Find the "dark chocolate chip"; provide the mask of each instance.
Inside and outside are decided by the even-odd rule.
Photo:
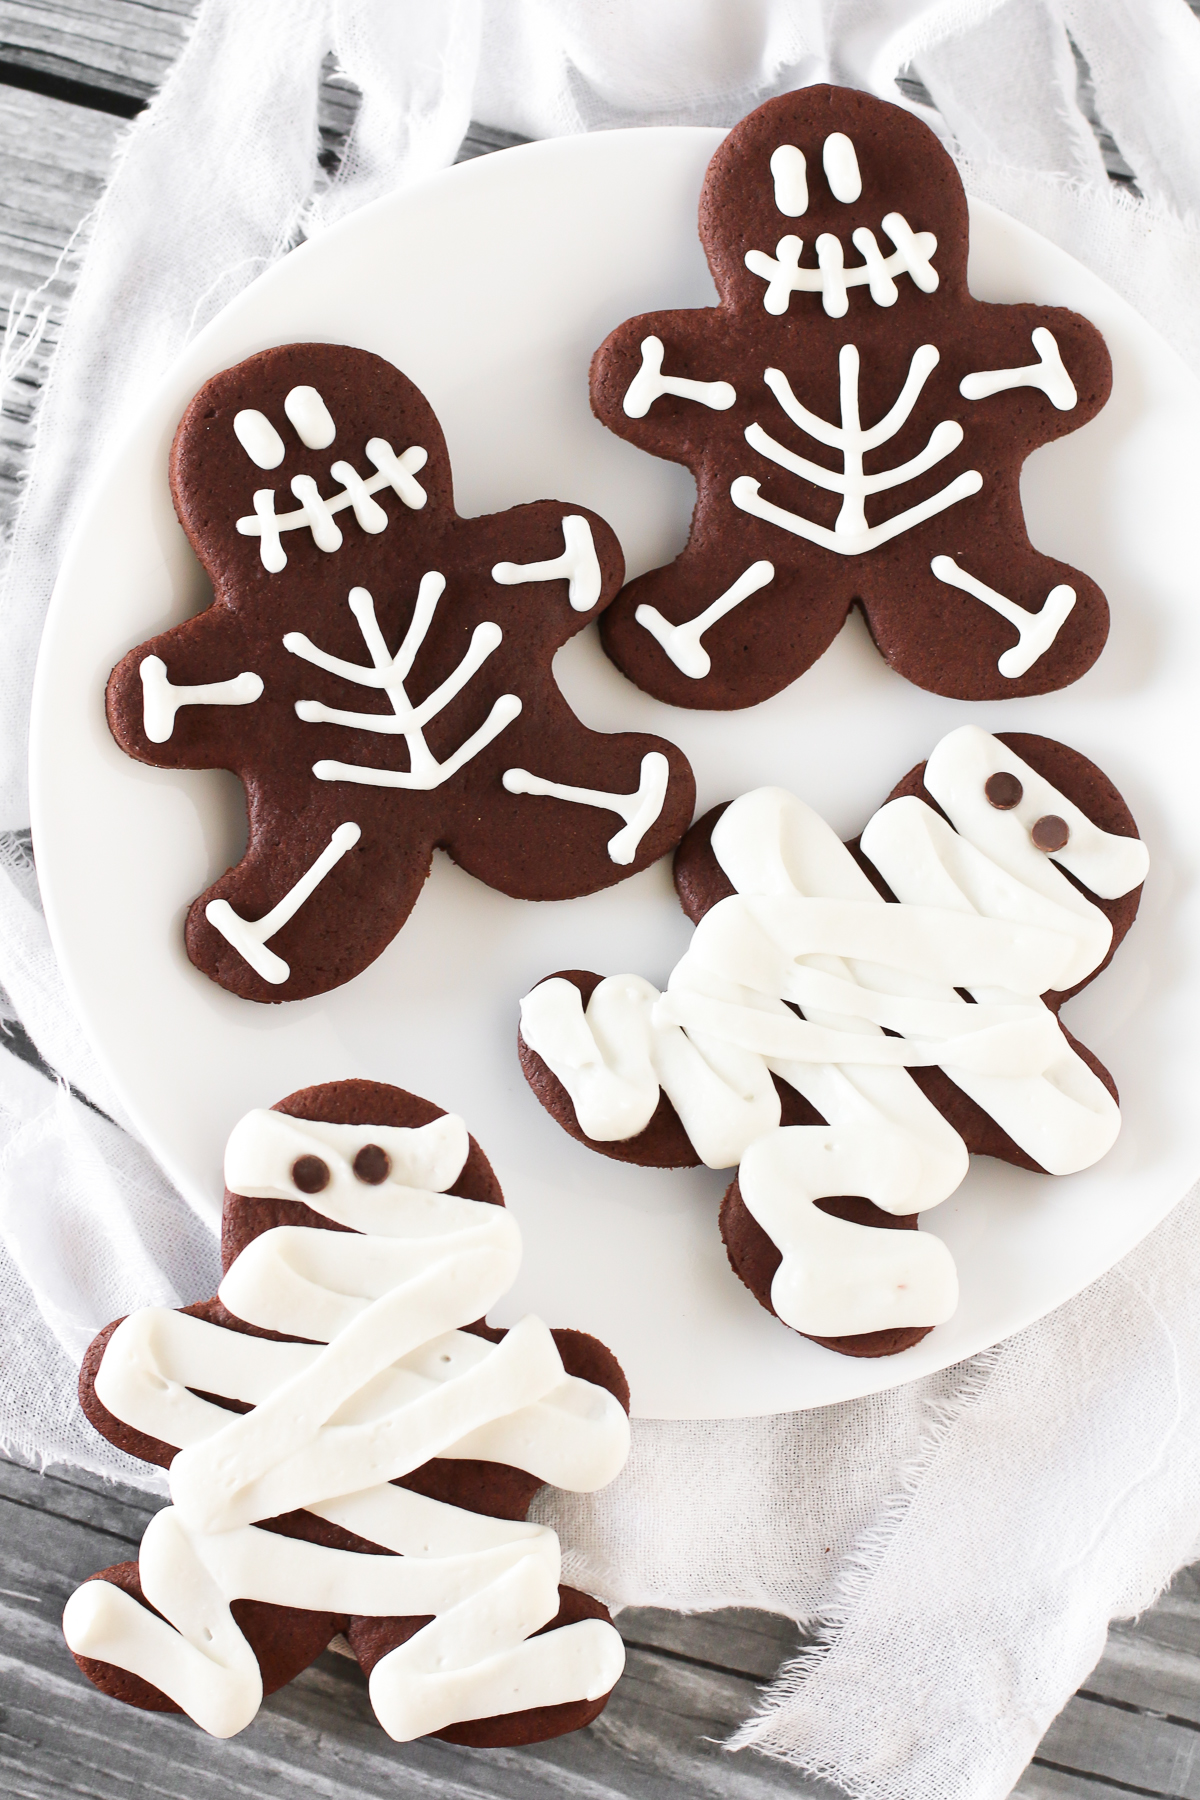
[[[998,810],[1010,810],[1019,804],[1023,795],[1023,787],[1019,779],[1010,772],[1002,771],[990,775],[984,785],[985,796],[991,805]]]
[[[353,1170],[359,1180],[370,1185],[377,1185],[383,1182],[389,1174],[391,1166],[390,1158],[380,1145],[369,1143],[361,1148],[354,1159]]]
[[[1049,853],[1061,850],[1067,844],[1069,837],[1069,829],[1065,821],[1057,815],[1047,815],[1038,819],[1033,826],[1031,835],[1034,845],[1040,850]]]
[[[313,1194],[320,1192],[330,1183],[330,1169],[324,1160],[314,1155],[307,1154],[298,1158],[292,1166],[291,1177],[294,1184],[302,1193]]]

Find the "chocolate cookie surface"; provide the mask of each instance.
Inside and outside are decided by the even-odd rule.
[[[212,606],[133,650],[115,667],[106,691],[109,727],[127,754],[160,768],[226,768],[246,789],[249,835],[245,856],[191,904],[185,932],[192,962],[241,997],[272,1002],[317,994],[351,979],[382,952],[414,906],[437,846],[484,883],[516,898],[559,899],[594,892],[648,865],[677,843],[690,818],[695,794],[688,762],[671,743],[641,734],[592,732],[574,716],[551,675],[554,653],[613,600],[624,574],[617,538],[596,514],[548,499],[473,520],[455,512],[449,459],[437,420],[418,389],[387,361],[361,350],[316,343],[271,349],[213,377],[190,403],[173,443],[169,477],[179,517],[214,587]]]
[[[632,580],[603,618],[602,642],[617,666],[647,692],[674,705],[725,710],[755,704],[790,684],[824,652],[856,604],[890,666],[921,688],[968,700],[1046,693],[1075,681],[1100,655],[1108,630],[1108,603],[1089,576],[1032,548],[1018,492],[1021,467],[1031,450],[1087,423],[1107,401],[1112,377],[1107,347],[1091,323],[1064,308],[977,302],[967,289],[968,209],[955,166],[932,132],[909,112],[859,91],[817,85],[769,101],[735,126],[710,162],[700,202],[700,235],[720,298],[716,307],[645,314],[617,327],[594,355],[591,376],[592,409],[607,427],[644,450],[690,468],[698,488],[689,541],[675,562]]]
[[[146,1427],[150,1418],[180,1418],[185,1463],[220,1425],[221,1412],[252,1427],[256,1409],[270,1405],[270,1370],[287,1374],[289,1346],[317,1353],[330,1335],[345,1358],[356,1318],[345,1307],[364,1309],[389,1297],[388,1260],[397,1258],[410,1296],[391,1326],[393,1336],[411,1318],[453,1316],[457,1288],[469,1296],[486,1248],[489,1214],[504,1211],[504,1198],[485,1154],[460,1124],[429,1102],[385,1084],[351,1079],[299,1091],[265,1114],[249,1114],[230,1140],[226,1170],[257,1191],[248,1195],[227,1187],[224,1209],[222,1294],[154,1322],[117,1321],[98,1336],[85,1357],[80,1380],[81,1405],[92,1424],[115,1446],[164,1467],[176,1469],[182,1446]],[[494,1650],[517,1658],[509,1685],[513,1695],[530,1688],[534,1703],[457,1713],[432,1731],[458,1743],[504,1747],[541,1741],[587,1724],[604,1708],[612,1683],[573,1698],[537,1699],[539,1674],[519,1675],[521,1643],[592,1620],[612,1630],[601,1602],[567,1587],[559,1587],[555,1616],[521,1625],[530,1591],[514,1590],[514,1622],[506,1627],[504,1601],[487,1599],[488,1581],[503,1575],[504,1564],[472,1581],[450,1571],[449,1601],[412,1614],[313,1605],[317,1591],[331,1598],[364,1591],[361,1578],[346,1568],[345,1558],[379,1558],[381,1581],[402,1547],[398,1538],[382,1544],[369,1535],[372,1517],[386,1533],[412,1530],[407,1511],[386,1505],[387,1487],[353,1493],[349,1502],[316,1503],[340,1472],[328,1468],[290,1482],[309,1485],[316,1510],[300,1505],[266,1518],[248,1505],[258,1537],[249,1581],[262,1583],[272,1537],[344,1555],[342,1566],[295,1563],[291,1576],[310,1604],[286,1604],[246,1593],[228,1562],[206,1563],[205,1538],[185,1509],[185,1537],[176,1554],[178,1578],[158,1546],[151,1557],[148,1595],[144,1561],[113,1566],[90,1579],[121,1595],[125,1617],[113,1615],[111,1595],[96,1609],[87,1585],[73,1598],[64,1621],[74,1655],[89,1680],[113,1697],[148,1710],[191,1711],[206,1728],[227,1736],[217,1705],[171,1647],[172,1627],[197,1629],[192,1607],[209,1607],[202,1629],[232,1672],[238,1665],[237,1633],[258,1668],[243,1706],[253,1716],[253,1683],[270,1694],[305,1668],[340,1633],[345,1635],[368,1677],[451,1608],[468,1604],[477,1590],[496,1611],[490,1627]],[[443,1427],[439,1434],[447,1451],[462,1436],[463,1454],[432,1454],[392,1477],[392,1485],[434,1505],[412,1516],[421,1539],[404,1542],[401,1561],[438,1556],[497,1554],[506,1543],[511,1567],[519,1570],[524,1516],[545,1475],[487,1453],[488,1445]],[[377,1414],[381,1456],[386,1453],[386,1431],[418,1430],[422,1391],[428,1406],[445,1384],[478,1382],[491,1365],[478,1347],[480,1339],[503,1360],[508,1333],[479,1318],[437,1335],[399,1364],[384,1362],[387,1375],[408,1368],[420,1391],[398,1390],[395,1410]],[[540,1352],[587,1401],[592,1425],[564,1420],[563,1431],[581,1441],[600,1432],[609,1461],[627,1436],[628,1386],[613,1353],[587,1333],[568,1329],[545,1333]],[[530,1450],[529,1424],[508,1434],[526,1462],[566,1457],[558,1477],[568,1476],[572,1447],[557,1448],[552,1437]],[[229,1612],[213,1611],[188,1563],[189,1544],[223,1584]],[[157,1660],[129,1621],[129,1602],[159,1620],[160,1687],[150,1673]],[[498,1447],[505,1441],[503,1384],[489,1412],[474,1411]],[[354,1455],[348,1428],[370,1387],[349,1400],[331,1437],[346,1441],[338,1460]],[[514,1352],[528,1367],[508,1404],[519,1417],[531,1394],[528,1350]],[[264,1344],[268,1361],[230,1353],[230,1339]],[[372,1695],[392,1736],[418,1735],[400,1728],[373,1683]],[[448,1261],[448,1230],[465,1231],[458,1266]],[[143,1347],[131,1357],[118,1334],[132,1326]],[[323,1239],[331,1260],[329,1288],[320,1287]],[[394,1660],[381,1678],[393,1689],[405,1679]],[[483,1528],[480,1520],[512,1521],[516,1532]],[[441,1237],[422,1217],[441,1206]],[[424,1663],[438,1654],[430,1650],[412,1666],[419,1685]],[[189,1321],[175,1338],[167,1326],[172,1317]],[[161,1514],[150,1531],[178,1529]],[[459,1625],[455,1651],[463,1668],[463,1627]],[[425,1178],[427,1189],[405,1185],[400,1177]],[[421,1246],[433,1243],[438,1252],[431,1266]],[[308,1331],[275,1329],[312,1320]],[[349,1300],[362,1284],[368,1289],[363,1301]],[[437,1575],[422,1591],[438,1596]],[[207,1505],[222,1505],[221,1484]],[[502,1262],[506,1243],[511,1227],[498,1240]],[[292,1369],[292,1388],[307,1366]],[[194,1401],[207,1417],[199,1427]],[[323,1404],[317,1389],[307,1405]],[[188,1501],[173,1491],[177,1508]],[[227,1450],[220,1467],[232,1468]]]

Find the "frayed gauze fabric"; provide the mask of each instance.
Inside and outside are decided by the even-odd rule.
[[[369,199],[451,162],[471,120],[528,137],[641,124],[729,125],[769,95],[819,80],[847,83],[914,106],[956,153],[968,188],[1063,245],[1131,301],[1200,373],[1200,140],[1193,123],[1200,78],[1200,26],[1183,0],[837,0],[442,0],[204,0],[178,66],[125,138],[109,189],[89,224],[76,292],[42,403],[39,431],[0,602],[0,984],[59,1083],[0,1050],[0,1439],[12,1453],[41,1464],[65,1463],[154,1486],[158,1479],[91,1433],[73,1395],[80,1352],[97,1327],[137,1305],[185,1303],[215,1290],[217,1248],[129,1131],[121,1103],[78,1024],[48,941],[28,849],[25,763],[32,668],[56,570],[95,473],[181,347],[223,304],[291,246]],[[1101,1655],[1108,1619],[1140,1610],[1196,1548],[1200,1525],[1200,1316],[1190,1289],[1200,1254],[1200,1197],[1191,1194],[1125,1262],[1056,1313],[967,1364],[858,1402],[762,1420],[636,1424],[629,1466],[607,1491],[586,1499],[544,1491],[539,1510],[563,1535],[568,1578],[612,1601],[700,1609],[741,1603],[823,1623],[820,1642],[782,1675],[735,1738],[868,1800],[1002,1800],[1058,1710]],[[318,74],[329,52],[363,97],[339,174],[315,197]],[[1134,171],[1138,192],[1113,190],[1080,105],[1074,42],[1091,72],[1098,111]],[[934,108],[905,101],[898,74],[918,76]]]

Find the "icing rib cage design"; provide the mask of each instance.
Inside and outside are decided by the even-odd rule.
[[[171,1505],[150,1523],[139,1556],[140,1592],[160,1618],[114,1581],[98,1577],[70,1597],[63,1624],[74,1654],[147,1682],[215,1736],[230,1736],[254,1719],[264,1691],[259,1658],[229,1608],[239,1600],[350,1617],[351,1642],[376,1619],[414,1620],[370,1666],[370,1698],[385,1731],[401,1741],[470,1721],[595,1702],[608,1694],[624,1663],[620,1636],[600,1616],[545,1629],[560,1612],[558,1540],[549,1528],[482,1514],[394,1483],[440,1457],[442,1469],[496,1462],[583,1492],[610,1481],[628,1453],[628,1419],[613,1392],[566,1373],[556,1341],[538,1319],[526,1318],[494,1342],[460,1328],[485,1313],[515,1278],[521,1253],[517,1225],[500,1204],[452,1195],[470,1151],[463,1121],[446,1114],[416,1128],[326,1123],[259,1110],[237,1124],[226,1150],[226,1183],[246,1200],[308,1206],[323,1226],[277,1225],[250,1239],[229,1266],[217,1297],[234,1319],[288,1341],[245,1335],[214,1321],[151,1307],[128,1317],[109,1336],[94,1376],[94,1396],[110,1419],[178,1451],[170,1462]],[[295,1511],[375,1547],[372,1553],[261,1527]],[[252,1403],[241,1415],[200,1394]]]
[[[740,1199],[783,1255],[770,1290],[773,1310],[802,1333],[827,1338],[937,1324],[954,1311],[958,1285],[949,1253],[933,1234],[878,1230],[818,1211],[816,1201],[852,1193],[897,1217],[933,1208],[955,1191],[967,1171],[967,1144],[910,1071],[939,1069],[1003,1134],[1026,1164],[1060,1176],[1092,1165],[1111,1147],[1120,1115],[1107,1085],[1069,1042],[1042,995],[1070,992],[1100,969],[1113,943],[1113,923],[1087,893],[1112,902],[1140,888],[1149,859],[1139,838],[1107,832],[1008,745],[971,726],[942,739],[923,770],[928,801],[911,792],[886,803],[862,832],[861,851],[896,899],[888,905],[850,852],[812,809],[781,789],[760,789],[730,804],[711,831],[711,853],[729,892],[700,917],[691,945],[662,992],[636,974],[600,980],[584,1007],[575,982],[559,977],[541,983],[521,1003],[521,1039],[565,1089],[581,1134],[596,1144],[629,1142],[648,1128],[665,1093],[699,1160],[717,1169],[740,1165]],[[777,1078],[808,1104],[824,1125],[784,1127]]]
[[[190,958],[211,977],[245,998],[272,1001],[306,997],[346,982],[379,955],[415,903],[437,846],[486,883],[521,899],[563,899],[599,890],[672,850],[689,824],[695,788],[685,758],[673,745],[643,732],[593,733],[572,712],[552,676],[556,651],[614,599],[624,570],[618,542],[602,520],[566,503],[545,500],[469,521],[454,512],[450,463],[435,416],[415,387],[383,359],[336,345],[296,345],[265,352],[213,378],[188,407],[171,454],[172,489],[181,521],[214,584],[213,606],[130,653],[109,678],[108,718],[126,752],[157,767],[228,768],[245,784],[250,831],[243,860],[192,903],[185,931]],[[308,530],[268,509],[275,527],[291,532],[285,569],[245,510],[256,468],[270,468],[304,500]],[[361,483],[337,451],[356,457],[362,444],[378,465],[388,444],[420,447],[401,480]],[[344,487],[328,500],[330,474]]]
[[[1023,531],[1018,477],[1030,450],[1086,423],[1107,400],[1110,364],[1098,332],[1066,309],[976,302],[966,283],[968,208],[955,168],[931,132],[904,111],[852,90],[814,87],[767,102],[734,128],[710,162],[701,199],[700,233],[720,298],[717,306],[644,315],[621,324],[596,351],[590,376],[593,409],[604,424],[648,453],[685,464],[696,478],[697,498],[688,544],[674,562],[633,579],[601,620],[601,642],[619,668],[655,698],[714,710],[753,704],[780,690],[818,659],[858,603],[886,660],[916,684],[957,698],[982,699],[1052,691],[1078,678],[1102,650],[1109,620],[1103,593],[1085,575],[1035,551]],[[781,219],[805,218],[806,239],[786,233],[769,256]],[[885,257],[874,231],[879,219],[896,249]],[[844,240],[863,258],[848,264]],[[749,578],[769,566],[770,582]]]

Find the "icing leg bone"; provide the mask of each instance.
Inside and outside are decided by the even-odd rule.
[[[455,671],[417,707],[409,701],[404,684],[427,634],[446,584],[443,576],[434,570],[422,576],[412,622],[395,657],[388,651],[376,619],[373,598],[366,589],[355,587],[348,600],[372,659],[372,668],[349,663],[320,650],[303,633],[288,633],[283,640],[286,649],[314,665],[361,686],[385,691],[391,703],[394,716],[343,711],[306,698],[295,703],[296,715],[306,722],[321,722],[404,737],[411,761],[408,771],[380,769],[325,759],[313,764],[313,774],[323,780],[348,780],[359,784],[430,791],[449,779],[493,740],[520,712],[523,704],[515,694],[501,695],[493,704],[484,723],[444,762],[438,763],[424,738],[424,729],[468,683],[502,640],[501,629],[490,621],[475,626],[469,648]]]
[[[518,1274],[521,1237],[504,1205],[445,1191],[463,1178],[471,1145],[461,1120],[443,1115],[418,1128],[330,1123],[261,1110],[242,1119],[228,1143],[225,1176],[286,1208],[300,1198],[326,1222],[261,1229],[233,1259],[221,1285],[219,1319],[149,1307],[112,1328],[90,1381],[104,1418],[170,1446],[171,1505],[152,1519],[138,1557],[141,1592],[154,1612],[102,1575],[71,1595],[62,1622],[74,1653],[139,1677],[219,1738],[233,1735],[253,1720],[264,1693],[258,1658],[230,1609],[240,1599],[323,1614],[349,1631],[370,1620],[419,1626],[371,1661],[370,1696],[384,1730],[401,1742],[460,1723],[603,1699],[622,1672],[624,1647],[607,1619],[586,1616],[545,1631],[560,1611],[561,1548],[552,1529],[513,1517],[481,1515],[391,1482],[436,1457],[499,1464],[583,1493],[611,1481],[628,1455],[628,1420],[616,1392],[569,1373],[547,1327],[529,1317],[494,1341],[458,1326],[491,1307]],[[375,1547],[372,1553],[260,1528],[258,1521],[297,1510]],[[324,1171],[324,1184],[296,1186],[304,1162]],[[230,1411],[202,1393],[250,1403],[248,1412]],[[227,1324],[230,1315],[267,1335],[250,1335]]]
[[[1018,630],[1018,642],[999,657],[997,667],[1001,675],[1013,679],[1023,676],[1050,647],[1076,602],[1076,591],[1063,583],[1052,588],[1038,612],[1032,613],[992,589],[959,567],[951,557],[941,554],[932,560],[931,569],[937,579],[968,593],[1008,620]]]
[[[493,579],[502,585],[514,585],[530,582],[568,579],[568,600],[574,611],[589,611],[600,597],[602,578],[588,521],[580,515],[567,515],[561,520],[565,546],[562,555],[554,559],[522,565],[507,561],[496,563],[492,570]]]
[[[209,922],[263,979],[278,986],[289,979],[290,967],[285,960],[266,948],[267,941],[285,926],[340,860],[359,840],[362,830],[352,820],[339,826],[325,849],[310,868],[263,918],[257,921],[244,920],[223,898],[209,902],[204,913]]]
[[[638,788],[631,794],[623,795],[556,783],[517,768],[504,771],[503,784],[509,793],[550,797],[615,812],[625,819],[625,826],[608,841],[608,853],[614,864],[625,865],[632,862],[642,838],[660,815],[666,794],[669,776],[669,764],[662,752],[650,752],[642,758]]]
[[[144,726],[146,737],[153,743],[164,743],[172,737],[176,713],[182,707],[192,705],[243,705],[252,703],[261,697],[264,685],[261,677],[254,672],[244,672],[231,679],[214,683],[176,686],[168,680],[166,665],[159,656],[148,656],[141,661],[140,672],[144,694]]]
[[[837,426],[812,413],[797,400],[784,373],[768,368],[764,380],[788,418],[810,437],[841,452],[844,467],[837,473],[794,453],[768,435],[757,422],[745,430],[746,442],[769,460],[817,486],[843,495],[843,504],[833,530],[760,498],[760,483],[747,476],[738,476],[729,491],[736,507],[842,556],[864,554],[980,490],[984,482],[978,470],[964,471],[938,493],[873,527],[866,524],[865,499],[916,478],[957,449],[963,439],[962,427],[955,421],[940,421],[923,451],[906,462],[869,476],[863,470],[863,457],[891,439],[905,425],[940,354],[933,345],[921,345],[913,354],[907,376],[896,402],[873,427],[862,428],[859,411],[860,357],[855,345],[844,345],[839,356],[841,420]]]
[[[636,608],[635,618],[661,645],[669,658],[683,673],[693,679],[703,679],[711,671],[711,658],[700,642],[704,632],[734,609],[744,600],[774,580],[775,568],[769,561],[761,560],[751,565],[728,589],[692,620],[673,626],[656,608],[644,603]]]
[[[664,1093],[698,1159],[712,1167],[732,1167],[782,1139],[788,1148],[761,1151],[772,1173],[769,1205],[742,1197],[792,1262],[772,1300],[784,1321],[816,1336],[843,1336],[908,1324],[886,1272],[933,1268],[942,1254],[812,1210],[815,1199],[861,1192],[883,1210],[905,1216],[937,1205],[954,1191],[967,1171],[967,1144],[909,1072],[935,1066],[1009,1137],[1015,1152],[1052,1175],[1089,1167],[1110,1148],[1120,1116],[1108,1087],[1070,1044],[1042,995],[1072,991],[1102,966],[1112,945],[1113,922],[1054,862],[1101,900],[1113,900],[1138,888],[1149,860],[1138,837],[1106,831],[1005,744],[972,726],[945,737],[925,766],[924,783],[941,813],[911,793],[889,802],[867,823],[860,848],[896,898],[886,903],[849,851],[818,815],[781,789],[761,789],[730,804],[711,831],[711,856],[734,892],[705,909],[664,994],[632,974],[598,983],[584,1010],[578,986],[561,976],[541,983],[522,1001],[521,1040],[566,1090],[579,1130],[596,1145],[628,1143],[648,1128]],[[853,1269],[835,1268],[840,1323],[830,1324],[793,1259],[840,1257],[859,1243],[865,1287],[852,1305]],[[780,1130],[781,1104],[774,1077],[808,1101],[828,1127]],[[862,1152],[874,1175],[853,1180],[830,1157]],[[949,1292],[938,1266],[920,1303],[940,1308]],[[1039,849],[1038,827],[1049,819],[1056,829]]]

